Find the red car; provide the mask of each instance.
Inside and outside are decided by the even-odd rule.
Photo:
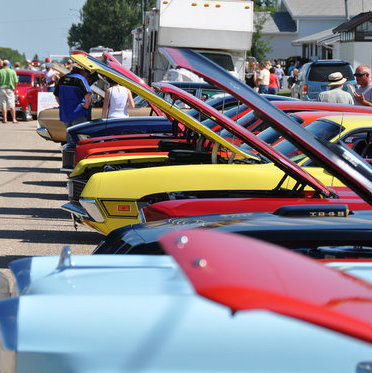
[[[28,70],[16,70],[18,77],[18,81],[15,92],[15,101],[16,111],[22,113],[22,119],[26,121],[30,120],[34,117],[36,120],[38,101],[38,92],[47,92],[46,80],[46,76],[44,72]]]

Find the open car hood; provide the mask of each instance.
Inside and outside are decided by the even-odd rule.
[[[157,95],[151,90],[144,87],[112,68],[98,61],[93,61],[93,57],[80,54],[76,55],[72,55],[71,58],[77,63],[92,73],[99,73],[112,79],[155,105],[170,116],[194,131],[202,135],[214,143],[216,143],[234,153],[238,154],[244,158],[256,158],[253,156],[246,153],[205,126],[178,108],[174,106]]]
[[[143,79],[140,78],[135,74],[121,65],[114,57],[109,54],[110,53],[105,52],[104,54],[103,52],[103,57],[105,58],[108,65],[121,73],[132,80],[136,82],[145,88],[152,90],[154,90],[152,88],[145,83]],[[152,109],[158,116],[162,116],[163,114],[161,110],[156,106],[150,102],[149,103],[149,104]],[[94,57],[88,55],[88,58],[97,61]]]
[[[158,82],[153,84],[154,87],[162,92],[170,94],[200,112],[207,117],[215,121],[225,129],[244,142],[248,144],[256,150],[263,154],[275,164],[279,168],[293,177],[298,180],[301,178],[303,182],[308,184],[317,190],[321,190],[326,195],[330,195],[330,190],[325,187],[316,179],[302,168],[262,140],[256,136],[251,132],[242,126],[238,124],[212,107],[209,107],[207,112],[205,109],[205,103],[194,96],[171,84]]]
[[[107,76],[116,81],[147,100],[152,102],[162,110],[185,125],[206,138],[232,152],[247,158],[252,158],[252,156],[247,154],[234,145],[176,107],[161,98],[152,91],[141,86],[137,83],[110,67],[104,64],[90,56],[80,54],[71,56],[73,60],[91,72],[95,72]],[[219,118],[218,123],[223,127],[230,131],[234,128],[236,132],[246,143],[248,138],[251,146],[257,149],[265,149],[265,154],[268,154],[278,167],[298,181],[300,186],[308,185],[312,187],[316,193],[328,196],[336,195],[334,193],[296,164],[274,151],[266,144],[258,139],[247,131],[230,121],[208,105],[201,101],[193,101],[198,110],[209,117],[214,119]],[[178,90],[180,97],[182,97],[182,90]],[[188,93],[184,92],[184,97],[189,97]]]
[[[175,68],[186,68],[200,76],[208,82],[223,89],[254,110],[262,118],[268,122],[279,132],[319,165],[335,176],[369,203],[372,204],[372,167],[355,153],[340,143],[336,144],[335,143],[323,142],[316,138],[305,129],[300,126],[291,118],[279,109],[272,105],[269,101],[262,97],[244,83],[210,60],[203,56],[189,49],[161,48],[162,52]]]
[[[159,241],[167,253],[173,256],[191,282],[198,294],[230,308],[233,312],[257,309],[263,309],[304,320],[372,343],[372,287],[370,283],[326,266],[300,254],[294,253],[275,245],[259,240],[226,233],[197,229],[171,232],[161,237]],[[225,248],[229,248],[227,256]]]
[[[108,65],[125,76],[139,84],[145,88],[151,90],[153,89],[149,86],[140,78],[137,75],[123,67],[114,57],[109,54],[106,51],[103,55]],[[98,63],[102,63],[101,61],[91,56],[84,51],[76,50],[71,52],[74,55],[83,55],[90,59],[94,62]],[[148,103],[152,109],[158,116],[162,116],[163,114],[161,110],[150,102]],[[103,95],[102,97],[104,97],[104,93]]]

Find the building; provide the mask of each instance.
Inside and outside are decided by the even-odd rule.
[[[361,13],[340,25],[331,31],[338,36],[339,42],[339,58],[350,62],[354,67],[354,68],[361,64],[367,64],[368,66],[372,66],[372,11]]]
[[[293,56],[303,56],[312,59],[335,57],[334,54],[339,52],[332,50],[334,41],[335,34],[331,31],[350,18],[359,14],[372,10],[372,0],[282,0],[280,11],[274,14],[265,13],[266,22],[264,23],[262,32],[264,40],[268,40],[272,48],[271,52],[267,54],[267,58],[272,59],[283,59]],[[314,43],[314,34],[317,40],[322,38],[323,44]]]

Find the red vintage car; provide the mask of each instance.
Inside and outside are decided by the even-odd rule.
[[[38,92],[47,92],[46,80],[46,76],[44,72],[28,70],[17,70],[16,72],[18,76],[18,81],[15,92],[15,103],[17,112],[21,113],[23,120],[27,121],[32,119],[32,118],[36,119],[38,102]]]

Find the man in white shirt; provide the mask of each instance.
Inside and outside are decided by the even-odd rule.
[[[270,77],[270,73],[265,64],[264,63],[260,63],[259,68],[260,70],[257,79],[258,89],[259,87],[258,93],[262,93],[267,94],[268,92]]]
[[[341,72],[336,72],[329,74],[328,79],[329,84],[328,85],[329,90],[321,92],[318,97],[318,101],[325,102],[345,104],[354,104],[353,98],[349,92],[343,90],[343,85],[346,81]]]

